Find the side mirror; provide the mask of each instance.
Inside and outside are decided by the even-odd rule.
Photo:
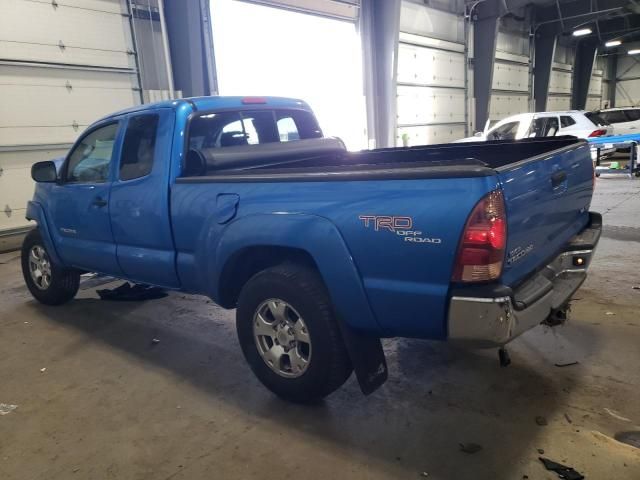
[[[57,181],[57,171],[55,163],[52,161],[42,161],[34,164],[31,169],[31,175],[32,179],[36,182],[45,183],[51,183]]]
[[[482,137],[484,133],[480,131],[474,133],[474,137]]]

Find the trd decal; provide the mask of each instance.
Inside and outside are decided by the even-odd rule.
[[[411,217],[395,216],[382,216],[360,215],[359,218],[364,222],[364,226],[368,228],[372,225],[376,232],[385,229],[394,232],[401,229],[404,230],[410,230],[413,225],[413,221]]]
[[[367,215],[360,215],[359,218],[362,221],[365,228],[374,230],[375,232],[386,231],[391,232],[404,239],[403,241],[413,243],[419,243],[442,244],[441,238],[424,237],[422,231],[412,229],[414,224],[412,217],[404,216],[389,216]]]

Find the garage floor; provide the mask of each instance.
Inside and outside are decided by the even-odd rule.
[[[640,449],[614,440],[640,428],[640,294],[637,262],[640,258],[640,180],[600,178],[592,208],[605,214],[606,229],[587,284],[577,293],[571,324],[555,329],[535,328],[510,345],[512,366],[500,369],[495,351],[462,351],[438,343],[410,340],[390,340],[385,343],[392,379],[371,397],[362,397],[353,378],[322,405],[305,407],[287,404],[272,396],[257,382],[244,362],[235,338],[232,312],[221,310],[203,298],[172,294],[169,298],[145,303],[106,303],[97,299],[94,287],[81,291],[77,300],[60,308],[46,308],[33,301],[22,284],[17,253],[0,254],[0,403],[18,407],[0,418],[0,479],[15,479],[288,479],[369,479],[398,478],[467,479],[555,479],[537,460],[542,448],[546,457],[572,466],[590,479],[640,479]],[[461,452],[459,444],[473,442],[483,449],[473,454]],[[631,443],[640,441],[637,433],[628,435]],[[574,361],[580,362],[571,366],[554,366]]]

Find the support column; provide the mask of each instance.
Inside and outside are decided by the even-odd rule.
[[[546,110],[549,88],[550,79],[554,55],[557,42],[557,27],[552,24],[546,24],[537,29],[534,39],[535,43],[534,66],[534,90],[533,88],[535,111],[540,112]]]
[[[474,94],[476,107],[475,112],[475,130],[482,130],[489,117],[489,113],[495,55],[497,37],[499,21],[499,8],[496,1],[478,4],[474,25],[474,57],[473,62],[474,70]]]
[[[361,34],[363,49],[363,72],[366,103],[368,140],[370,148],[381,148],[395,146],[395,141],[397,121],[397,100],[396,83],[398,44],[401,0],[362,0],[359,27]]]
[[[611,55],[607,57],[607,66],[608,88],[607,97],[609,101],[609,107],[615,107],[616,101],[617,77],[617,73],[618,55]]]
[[[206,40],[205,35],[210,37],[210,32],[204,32],[203,13],[202,8],[207,2],[201,4],[201,0],[164,0],[164,5],[170,50],[172,59],[175,88],[182,91],[184,97],[216,94],[215,74],[209,71],[213,62],[208,56],[210,52],[205,51]]]
[[[573,109],[583,110],[585,108],[594,64],[598,45],[597,40],[587,39],[577,43],[574,61],[574,66],[572,86],[572,97],[571,104]]]

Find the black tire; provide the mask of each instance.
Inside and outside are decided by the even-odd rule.
[[[327,292],[323,282],[319,275],[314,269],[291,263],[285,263],[260,272],[251,278],[243,288],[239,296],[236,320],[237,333],[244,356],[258,379],[270,390],[283,399],[298,403],[306,403],[318,401],[339,388],[349,377],[353,369]],[[253,321],[258,309],[268,299],[279,299],[289,304],[303,318],[310,337],[311,353],[306,369],[301,375],[294,378],[286,378],[270,368],[260,354],[258,344],[254,336]]]
[[[21,261],[23,276],[26,284],[33,297],[40,302],[47,305],[60,305],[72,300],[75,296],[79,288],[80,274],[77,270],[70,269],[59,266],[51,262],[50,258],[38,229],[33,229],[26,236],[22,246],[22,254]],[[40,247],[45,253],[50,266],[50,281],[46,287],[37,285],[31,273],[29,257],[34,247]]]

